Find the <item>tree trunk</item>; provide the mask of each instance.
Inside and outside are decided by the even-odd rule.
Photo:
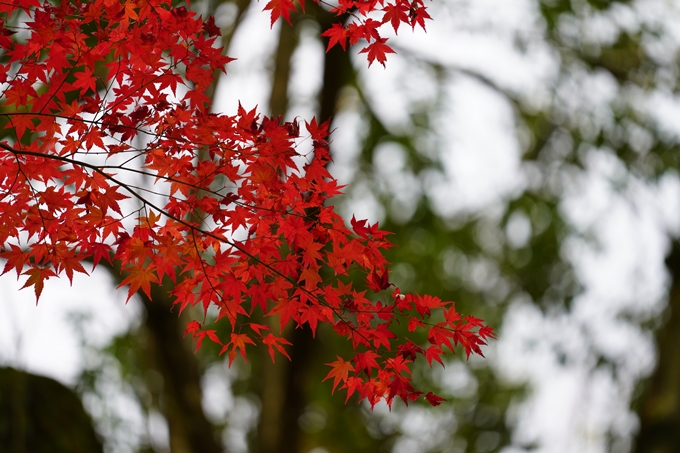
[[[166,290],[162,286],[152,285],[152,302],[144,294],[138,293],[146,310],[145,326],[150,338],[149,349],[154,361],[154,365],[163,377],[163,388],[161,398],[161,408],[168,423],[170,436],[170,446],[172,453],[222,453],[222,447],[216,437],[214,426],[207,419],[202,408],[202,389],[198,362],[188,342],[182,336],[184,323],[176,313],[171,312],[171,304]],[[167,281],[169,288],[172,282]]]
[[[103,451],[102,444],[93,427],[91,418],[85,411],[80,400],[74,391],[53,379],[9,368],[0,367],[0,433],[0,451],[10,453],[95,453]]]
[[[667,321],[660,329],[657,336],[658,352],[658,362],[656,370],[646,383],[644,392],[638,406],[638,413],[640,420],[640,431],[637,437],[635,453],[675,453],[680,451],[680,242],[674,242],[671,252],[666,260],[667,267],[672,278],[667,310],[669,315]]]
[[[173,312],[169,290],[175,286],[167,275],[161,285],[151,284],[151,300],[142,291],[136,292],[145,310],[143,327],[148,335],[148,349],[142,352],[149,361],[151,366],[159,372],[163,379],[163,384],[159,396],[160,408],[168,424],[170,451],[174,453],[223,453],[223,449],[213,425],[206,417],[202,407],[201,371],[198,360],[191,347],[190,341],[184,338],[185,321],[179,317],[176,310]],[[123,279],[118,266],[108,266],[102,261],[113,277],[119,281]]]

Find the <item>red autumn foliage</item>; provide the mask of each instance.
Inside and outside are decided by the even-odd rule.
[[[220,33],[212,18],[205,20],[167,0],[77,0],[54,5],[41,0],[23,0],[0,4],[1,102],[7,129],[0,148],[0,255],[5,261],[3,274],[14,271],[39,298],[48,278],[87,272],[83,264],[106,262],[122,270],[122,286],[128,286],[128,299],[139,289],[151,298],[151,287],[167,279],[173,283],[172,295],[179,313],[190,306],[215,307],[232,329],[228,343],[202,322],[191,320],[186,329],[200,347],[205,338],[223,346],[231,364],[238,354],[246,360],[248,345],[267,344],[273,361],[277,351],[287,357],[288,340],[269,331],[268,327],[246,321],[255,310],[279,318],[281,331],[289,323],[316,331],[319,324],[330,324],[337,334],[350,340],[356,355],[330,363],[334,391],[339,386],[374,405],[383,398],[390,406],[396,396],[407,403],[423,395],[412,386],[409,366],[421,356],[432,365],[446,349],[461,345],[467,355],[477,352],[494,331],[475,318],[459,316],[453,304],[434,297],[401,293],[389,280],[388,264],[383,254],[391,245],[384,230],[352,217],[351,230],[327,202],[342,189],[325,168],[330,160],[327,123],[305,122],[306,134],[297,122],[285,122],[241,108],[235,116],[212,114],[205,91],[230,60],[215,43]],[[390,50],[378,31],[386,23],[396,31],[400,23],[423,26],[428,17],[422,0],[389,2],[373,0],[368,2],[342,1],[332,10],[349,19],[322,34],[331,37],[329,47],[366,40],[369,64],[376,59],[382,64]],[[421,348],[408,337],[395,335],[395,327],[404,319],[410,332],[425,329],[431,346]],[[265,6],[274,21],[280,16],[288,20],[295,5],[288,1],[271,1]],[[348,273],[363,273],[364,282],[355,286]],[[434,406],[443,400],[429,392],[424,399]],[[139,182],[145,177],[156,182],[151,186]],[[367,17],[382,14],[381,21]]]

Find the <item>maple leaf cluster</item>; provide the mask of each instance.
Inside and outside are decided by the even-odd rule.
[[[401,24],[410,25],[413,31],[417,25],[426,31],[425,20],[431,19],[423,0],[396,0],[392,2],[384,0],[355,1],[351,0],[339,0],[337,5],[331,5],[321,0],[313,0],[318,4],[330,6],[330,12],[335,13],[341,20],[335,23],[320,35],[330,38],[326,51],[339,44],[343,50],[347,50],[347,42],[351,46],[365,40],[366,44],[359,52],[366,54],[370,66],[376,60],[384,66],[388,54],[396,52],[385,42],[389,40],[381,35],[381,28],[387,24],[391,25],[397,34]],[[264,9],[271,11],[271,22],[272,26],[280,16],[291,24],[290,13],[297,10],[293,0],[269,0]],[[299,0],[299,5],[304,13],[305,1]]]
[[[329,324],[337,334],[348,339],[357,353],[348,360],[338,357],[326,379],[371,403],[414,400],[423,395],[412,386],[409,366],[420,357],[441,363],[444,350],[462,346],[466,354],[483,354],[480,348],[494,333],[477,318],[459,316],[453,304],[435,297],[401,293],[389,280],[388,264],[383,254],[391,245],[379,227],[353,218],[348,226],[327,202],[342,189],[326,169],[330,160],[327,123],[304,122],[304,136],[297,121],[285,122],[240,107],[235,116],[212,114],[205,91],[230,60],[215,43],[220,34],[212,18],[205,21],[183,7],[172,7],[170,0],[104,0],[61,2],[58,6],[39,0],[0,3],[1,97],[4,140],[0,141],[0,254],[5,261],[3,274],[14,271],[39,298],[46,280],[65,274],[68,279],[102,263],[121,270],[122,285],[128,287],[128,299],[139,290],[151,298],[151,285],[172,282],[172,298],[180,313],[189,306],[217,307],[217,320],[225,318],[232,328],[228,343],[204,322],[191,321],[186,329],[200,347],[205,338],[221,345],[231,364],[239,354],[247,360],[247,345],[266,344],[274,361],[276,351],[287,357],[287,340],[264,325],[247,321],[254,312],[278,317],[281,333],[286,325],[308,326],[315,335],[319,324]],[[393,332],[402,319],[410,332],[425,328],[429,345],[423,346]],[[435,406],[442,400],[430,392],[424,398]],[[362,273],[364,281],[354,284],[349,273]],[[366,12],[370,7],[354,2],[351,6]]]

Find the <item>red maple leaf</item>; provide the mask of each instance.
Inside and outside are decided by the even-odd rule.
[[[349,372],[355,368],[350,361],[346,361],[340,357],[336,356],[338,360],[325,365],[332,367],[332,369],[323,380],[324,381],[332,378],[334,379],[332,392],[334,392],[337,387],[341,382],[345,383],[348,379]]]
[[[190,333],[194,334],[201,329],[201,325],[199,322],[194,320],[187,323],[187,326],[183,336],[185,336]]]
[[[389,385],[389,393],[386,399],[388,406],[391,407],[392,402],[395,397],[399,397],[407,406],[409,400],[414,400],[421,393],[415,391],[415,390],[409,379],[399,375],[395,375]]]
[[[194,327],[192,325],[192,331],[193,337],[196,341],[195,353],[200,349],[200,348],[204,339],[206,336],[210,339],[215,343],[222,346],[222,342],[219,339],[217,335],[215,330],[203,330],[193,331]],[[188,327],[186,332],[185,330],[185,337],[188,330],[189,331]]]
[[[76,81],[72,85],[73,88],[80,88],[80,92],[81,96],[86,94],[88,89],[96,93],[96,78],[90,68],[86,67],[85,68],[84,72],[81,72],[74,74]]]
[[[363,48],[359,53],[368,53],[368,66],[370,67],[376,59],[384,67],[387,60],[387,55],[384,54],[392,53],[396,53],[391,47],[386,44],[388,38],[380,38],[373,43]]]
[[[220,36],[221,32],[220,28],[216,26],[215,21],[213,16],[210,16],[207,21],[203,23],[203,28],[209,36]]]
[[[14,128],[16,135],[17,139],[21,139],[27,129],[31,131],[34,127],[33,121],[34,115],[15,115],[14,117],[10,117],[10,121],[8,123],[5,127],[8,128]]]
[[[286,357],[291,361],[291,358],[283,347],[283,345],[289,345],[293,344],[284,338],[276,337],[270,333],[262,340],[263,344],[268,345],[269,349],[269,353],[273,363],[275,354],[274,349],[275,348]]]
[[[446,401],[446,400],[436,395],[431,392],[429,392],[425,395],[425,399],[433,406],[437,406],[441,404],[441,402]]]
[[[389,278],[389,274],[387,268],[380,271],[374,270],[370,275],[370,279],[368,280],[368,284],[371,289],[376,292],[379,292],[386,289],[390,287]]]
[[[128,294],[126,302],[141,288],[148,298],[151,298],[150,287],[150,283],[158,283],[158,279],[155,273],[153,266],[144,266],[140,267],[131,265],[125,269],[128,274],[122,282],[118,286],[118,288],[129,284]]]
[[[28,96],[36,97],[37,93],[30,82],[20,79],[15,79],[8,89],[3,92],[3,94],[6,99],[6,104],[9,105],[14,104],[18,107],[26,105],[28,101]]]
[[[326,51],[327,52],[337,44],[341,46],[343,50],[347,50],[346,49],[347,40],[349,36],[349,32],[342,24],[338,23],[334,23],[331,28],[322,33],[321,36],[329,37],[329,42],[327,46]]]
[[[220,356],[225,352],[231,348],[228,355],[229,357],[229,366],[231,366],[236,356],[237,352],[239,352],[246,363],[248,363],[247,359],[246,350],[246,344],[250,344],[255,345],[255,343],[248,335],[244,334],[240,334],[232,333],[230,342],[225,345],[220,352]]]
[[[405,3],[400,1],[394,4],[387,4],[383,10],[385,13],[382,20],[383,23],[390,22],[394,29],[397,34],[399,26],[402,22],[407,23],[409,22],[409,17],[406,13],[409,11],[409,7]]]
[[[412,29],[415,29],[415,26],[418,25],[424,30],[426,31],[425,20],[432,20],[431,16],[427,12],[426,8],[421,5],[419,6],[413,6],[410,10],[409,15],[412,27]]]
[[[370,375],[373,369],[379,369],[380,367],[378,363],[375,359],[381,356],[371,351],[365,351],[367,352],[357,354],[354,359],[356,363],[354,370],[355,374],[356,373],[363,371]]]
[[[36,306],[38,302],[44,286],[44,281],[52,277],[57,275],[54,271],[47,267],[34,266],[21,274],[29,276],[22,288],[27,288],[33,285],[36,297]]]
[[[269,0],[269,1],[262,11],[271,10],[271,25],[273,28],[273,25],[279,17],[283,17],[291,25],[290,14],[291,11],[296,11],[295,7],[292,0]]]

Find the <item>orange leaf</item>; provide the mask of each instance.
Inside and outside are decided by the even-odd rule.
[[[126,304],[132,296],[134,294],[141,288],[148,298],[151,298],[150,289],[150,283],[159,283],[155,273],[155,269],[153,265],[145,266],[136,266],[130,265],[126,268],[127,276],[117,288],[119,288],[125,285],[129,285],[128,295],[126,300]]]
[[[353,364],[349,361],[344,361],[341,357],[337,356],[338,360],[334,362],[329,363],[325,364],[333,368],[324,379],[323,381],[328,380],[326,379],[334,378],[333,389],[333,393],[337,386],[341,381],[344,383],[347,381],[349,372],[354,370]]]
[[[248,363],[246,355],[246,344],[250,344],[255,345],[254,341],[249,337],[245,334],[239,334],[231,333],[231,341],[224,346],[220,352],[220,356],[225,352],[231,347],[231,351],[229,351],[229,366],[231,366],[236,355],[238,350],[246,363]]]
[[[80,261],[77,257],[69,256],[62,259],[60,263],[60,269],[64,270],[68,278],[71,285],[73,280],[74,271],[85,274],[85,275],[89,275],[82,265]]]
[[[44,268],[35,266],[22,273],[22,275],[28,275],[28,278],[24,285],[21,289],[26,288],[30,286],[34,286],[36,297],[36,306],[42,292],[44,284],[44,280],[46,280],[53,276],[56,276],[55,272],[51,269],[46,267]]]
[[[275,353],[273,348],[275,348],[290,360],[291,360],[289,355],[282,346],[283,344],[290,345],[292,344],[287,340],[285,338],[277,337],[270,333],[262,340],[263,344],[268,345],[269,349],[269,353],[273,363],[274,359]]]

